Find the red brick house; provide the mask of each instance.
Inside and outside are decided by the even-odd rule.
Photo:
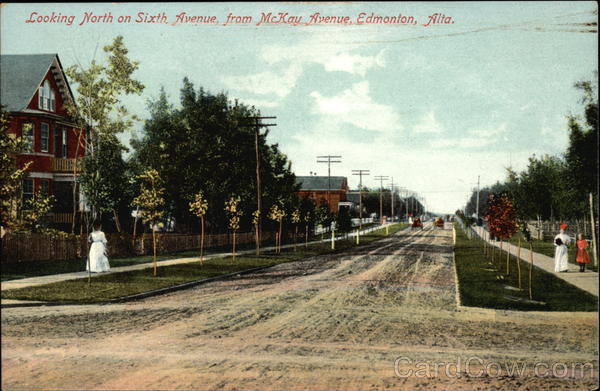
[[[322,204],[327,202],[329,196],[329,208],[331,212],[337,213],[339,208],[339,203],[347,200],[348,185],[346,177],[338,176],[333,176],[329,177],[325,176],[296,176],[296,183],[300,185],[300,189],[297,193],[298,197],[301,198],[307,197],[313,200],[318,205]]]
[[[53,218],[56,223],[69,223],[73,206],[73,183],[75,179],[75,167],[77,160],[84,156],[84,132],[70,120],[65,107],[66,102],[73,102],[74,98],[59,58],[57,54],[36,54],[34,55],[0,55],[0,103],[9,114],[9,132],[28,141],[28,148],[16,157],[17,165],[21,167],[27,162],[31,161],[27,176],[23,182],[23,199],[31,198],[34,192],[40,191],[56,197]]]

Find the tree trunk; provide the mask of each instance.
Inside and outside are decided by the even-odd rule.
[[[157,275],[157,270],[156,251],[156,234],[154,226],[152,226],[153,247],[153,274],[155,278]]]
[[[236,253],[236,230],[233,230],[233,244],[232,242],[233,249],[232,253],[233,261],[235,261]]]
[[[118,233],[121,233],[121,227],[118,215],[115,209],[113,209],[113,212],[115,223],[116,228]]]
[[[532,245],[530,242],[529,246],[530,254],[529,277],[529,299],[532,300],[532,276],[533,258],[533,254]]]
[[[86,211],[85,215],[86,221],[85,220],[86,230],[86,238],[85,236],[86,244],[86,248],[87,252],[86,255],[87,259],[88,279],[88,285],[91,285],[91,272],[89,252],[90,252],[89,233],[88,215]]]
[[[296,251],[297,244],[297,240],[298,228],[297,223],[295,227],[294,240],[294,251]]]
[[[281,247],[282,231],[282,220],[280,220],[279,229],[279,240],[278,253],[282,252],[281,251]]]
[[[82,132],[80,129],[78,142],[77,144],[75,154],[75,162],[73,174],[73,209],[72,222],[71,233],[74,233],[76,216],[77,206],[76,193],[77,185],[76,187],[77,180],[76,182],[77,170],[77,160],[79,149],[81,142]]]
[[[506,267],[506,274],[509,275],[510,275],[510,244],[511,243],[507,242],[507,250]]]
[[[201,217],[201,232],[200,251],[200,260],[201,266],[203,263],[203,256],[204,238],[204,219],[205,218]]]
[[[308,246],[308,224],[306,224],[305,229],[305,248],[309,247]]]
[[[520,237],[518,240],[517,257],[518,278],[518,288],[520,289],[522,288],[521,283],[521,278],[520,259],[521,241]]]
[[[485,232],[483,234],[483,241],[484,253],[487,257],[488,253],[487,236]]]
[[[259,223],[255,224],[255,231],[256,249],[256,255],[259,256],[260,254],[260,244],[259,227]]]

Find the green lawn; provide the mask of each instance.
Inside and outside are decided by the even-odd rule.
[[[529,301],[529,286],[528,281],[529,263],[520,260],[522,290],[518,290],[517,260],[515,256],[510,256],[510,274],[506,276],[506,252],[495,251],[495,261],[491,262],[491,257],[484,254],[483,247],[483,241],[475,236],[470,241],[462,229],[456,226],[457,240],[455,248],[455,257],[462,304],[468,306],[501,309],[553,311],[597,311],[597,297],[571,285],[559,278],[534,266],[532,276],[532,297],[533,301]]]
[[[268,266],[298,260],[312,256],[339,252],[355,246],[355,239],[336,241],[336,250],[331,250],[329,243],[320,243],[310,244],[306,249],[303,244],[299,244],[295,252],[293,248],[283,249],[281,254],[265,253],[258,257],[254,256],[238,256],[234,261],[231,257],[206,260],[202,266],[198,262],[168,266],[158,268],[158,277],[153,277],[151,269],[102,275],[93,277],[89,285],[87,278],[54,283],[32,287],[3,291],[1,298],[6,299],[76,302],[100,302],[116,298],[181,284],[192,281],[254,268]],[[367,244],[386,236],[384,228],[361,237],[361,245]],[[406,224],[396,224],[389,227],[389,234],[393,234],[406,227]],[[149,257],[139,257],[135,263],[147,262]],[[113,267],[115,260],[110,260]]]

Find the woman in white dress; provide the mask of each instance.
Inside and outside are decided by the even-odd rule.
[[[94,231],[89,235],[88,239],[91,243],[89,255],[89,264],[86,265],[86,271],[97,272],[104,272],[110,270],[109,262],[108,262],[106,245],[107,241],[104,233],[99,229],[101,228],[100,223],[94,223]]]
[[[554,272],[564,272],[568,271],[568,250],[567,246],[570,244],[571,238],[563,231],[567,228],[567,224],[560,224],[560,233],[554,237],[555,253],[555,258],[554,256],[555,265]]]

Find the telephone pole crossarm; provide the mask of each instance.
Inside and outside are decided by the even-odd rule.
[[[341,160],[342,156],[340,155],[320,155],[322,156],[317,156],[317,163],[327,163],[328,165],[328,180],[327,199],[328,207],[331,211],[330,193],[331,189],[331,164],[334,163],[341,163]]]

